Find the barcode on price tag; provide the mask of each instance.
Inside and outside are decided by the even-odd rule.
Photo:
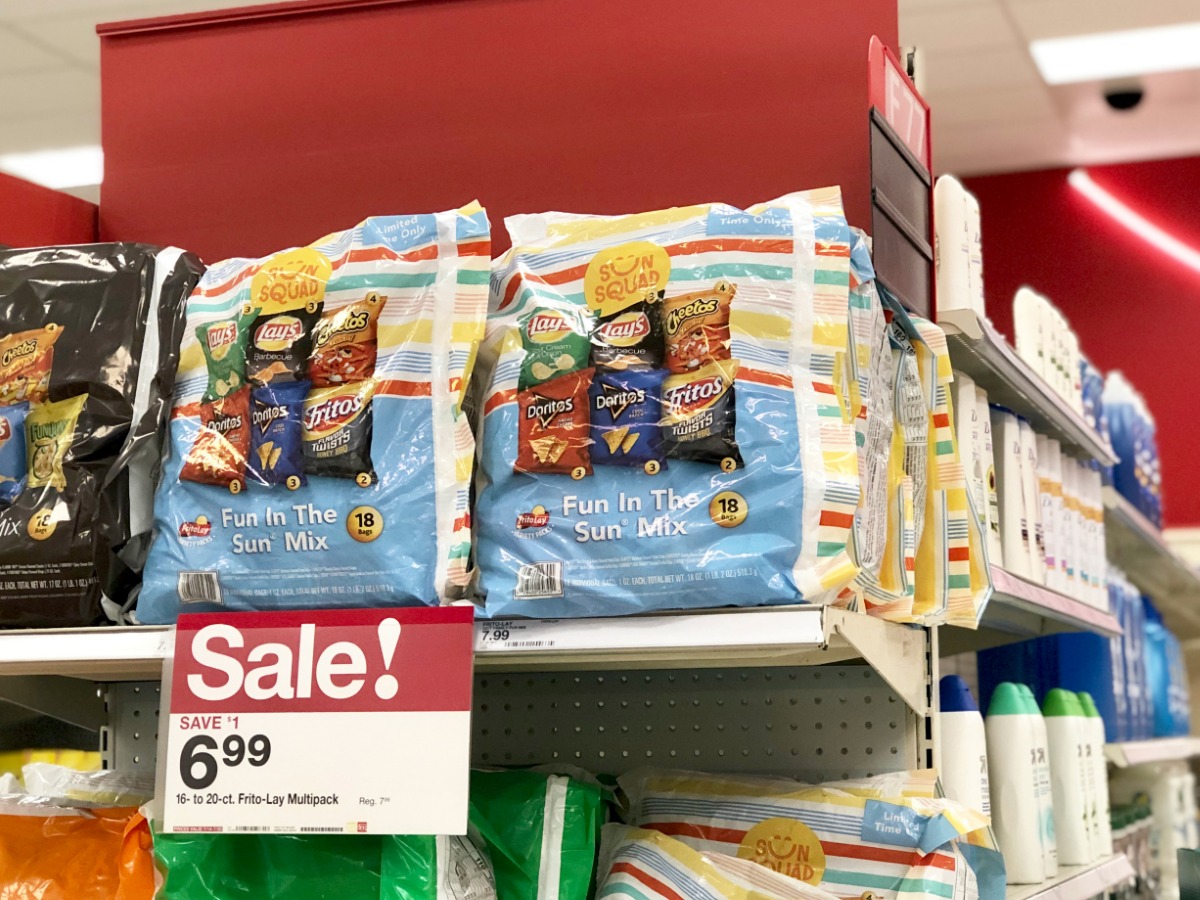
[[[175,653],[164,676],[164,718],[167,726],[161,793],[166,832],[463,834],[466,830],[472,676],[472,608],[443,608],[183,615],[176,628]]]

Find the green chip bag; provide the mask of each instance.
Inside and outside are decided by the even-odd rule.
[[[485,845],[494,867],[497,900],[586,900],[592,880],[603,813],[601,787],[568,777],[527,770],[515,771],[471,772],[470,819],[473,831]]]
[[[195,328],[195,333],[206,360],[208,375],[208,385],[203,397],[203,402],[212,402],[222,399],[246,384],[246,346],[253,315],[240,315],[203,324]]]
[[[519,390],[525,390],[563,374],[586,368],[589,363],[590,342],[583,312],[555,307],[536,307],[521,323],[521,337],[525,352],[519,379]]]

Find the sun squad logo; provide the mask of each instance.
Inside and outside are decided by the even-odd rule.
[[[534,538],[542,536],[550,531],[550,515],[543,505],[536,505],[529,512],[519,513],[516,522],[517,535],[521,537]]]
[[[197,515],[194,520],[181,522],[178,529],[179,538],[192,544],[202,544],[211,541],[212,524],[205,515]]]

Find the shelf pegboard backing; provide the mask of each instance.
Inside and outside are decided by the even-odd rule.
[[[102,767],[123,772],[154,774],[156,757],[160,703],[160,682],[124,682],[108,684],[104,688],[104,696],[108,714],[108,724],[101,732],[101,747]]]
[[[924,767],[919,755],[919,720],[874,671],[867,666],[844,666],[603,672],[478,674],[475,681],[473,763],[480,766],[575,765],[597,773],[618,774],[642,766],[760,774],[783,774],[809,781],[849,778]]]

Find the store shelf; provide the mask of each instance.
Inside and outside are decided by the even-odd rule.
[[[31,675],[61,675],[95,681],[130,681],[156,679],[160,676],[163,660],[171,651],[175,629],[163,626],[142,626],[13,631],[0,632],[0,675],[9,676]]]
[[[1152,598],[1168,624],[1182,641],[1200,636],[1200,572],[1190,566],[1167,544],[1159,530],[1123,496],[1107,485],[1103,492],[1107,552],[1110,563],[1122,570],[1133,584]]]
[[[1110,762],[1121,768],[1143,764],[1184,760],[1200,755],[1200,737],[1176,737],[1108,744],[1104,748]]]
[[[924,631],[833,608],[807,606],[705,612],[606,619],[488,621],[476,625],[476,665],[478,669],[542,670],[596,668],[647,668],[808,665],[865,658],[914,709],[924,704],[926,680],[926,640]],[[164,659],[171,651],[174,630],[168,627],[114,627],[0,632],[0,676],[62,675],[93,681],[136,681],[160,678]]]
[[[986,648],[1054,633],[1085,631],[1109,637],[1121,634],[1120,624],[1110,613],[1015,575],[993,564],[991,571],[994,589],[978,629],[974,631],[958,628],[943,628],[940,643],[942,655],[949,655]]]
[[[967,310],[939,311],[939,324],[945,331],[953,367],[971,377],[988,395],[989,402],[1005,407],[1029,420],[1035,430],[1059,441],[1065,451],[1110,465],[1117,461],[1110,445],[1074,410],[1037,375],[988,321]]]
[[[1090,866],[1061,868],[1058,877],[1038,885],[1011,885],[1006,892],[1006,900],[1087,900],[1133,877],[1134,872],[1128,858],[1123,854],[1117,854]]]

